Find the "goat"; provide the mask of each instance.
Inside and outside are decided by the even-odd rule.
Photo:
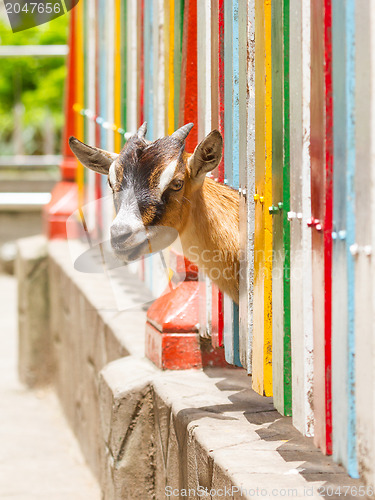
[[[217,167],[222,157],[223,140],[219,130],[210,132],[191,155],[185,152],[185,141],[192,127],[192,123],[183,126],[171,135],[152,142],[144,140],[148,124],[144,123],[126,143],[119,155],[84,144],[72,136],[69,140],[70,148],[81,163],[91,170],[108,176],[108,182],[112,190],[116,215],[111,225],[111,244],[116,256],[126,263],[150,252],[154,235],[151,229],[162,226],[173,228],[178,232],[185,256],[200,267],[219,288],[238,303],[239,291],[239,197],[236,191],[209,178],[205,175]]]

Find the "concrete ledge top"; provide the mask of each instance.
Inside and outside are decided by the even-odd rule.
[[[208,490],[216,491],[212,498],[223,496],[229,498],[271,498],[281,496],[289,498],[321,498],[328,487],[345,492],[344,488],[359,487],[362,483],[349,477],[343,469],[315,448],[311,439],[303,437],[293,426],[290,418],[281,416],[273,407],[272,398],[261,397],[251,389],[251,378],[247,376],[244,370],[216,368],[169,372],[161,372],[147,360],[128,357],[109,363],[100,374],[111,389],[115,400],[123,399],[126,407],[134,398],[134,392],[148,385],[161,403],[153,407],[156,413],[161,412],[156,420],[161,422],[165,413],[164,406],[171,409],[176,433],[184,440],[188,448],[194,447],[195,460],[205,464],[211,461],[214,465],[208,483]],[[221,495],[221,490],[228,494]],[[340,498],[334,495],[329,498]]]

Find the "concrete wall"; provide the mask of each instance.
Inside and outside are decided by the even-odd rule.
[[[216,490],[212,498],[271,498],[273,488],[283,497],[287,489],[295,489],[294,498],[317,497],[318,485],[360,485],[359,481],[348,478],[343,469],[334,464],[293,428],[290,419],[280,416],[273,407],[272,399],[261,397],[251,390],[251,380],[242,369],[216,369],[162,372],[144,357],[145,307],[141,305],[118,312],[111,287],[104,274],[85,274],[74,271],[66,241],[55,241],[48,245],[48,255],[42,258],[44,272],[38,274],[39,284],[35,274],[19,273],[20,293],[27,297],[23,303],[24,318],[40,309],[42,327],[44,319],[45,304],[49,304],[50,329],[40,328],[37,338],[38,346],[44,337],[48,349],[37,349],[38,359],[28,353],[32,350],[20,348],[20,364],[28,365],[37,359],[40,366],[53,360],[53,369],[46,372],[52,379],[69,424],[73,429],[88,463],[99,481],[105,500],[141,500],[170,498],[198,498],[211,498],[205,491]],[[27,267],[30,256],[41,255],[41,240],[30,239],[20,243],[19,270]],[[129,292],[148,298],[141,284],[133,279],[122,284]],[[28,333],[27,321],[20,321],[20,344],[27,345],[34,342],[34,336]],[[40,297],[37,308],[32,308],[33,300],[30,291],[34,289]],[[48,269],[48,286],[42,286]],[[34,280],[25,285],[34,276]]]
[[[18,369],[20,380],[30,387],[34,387],[47,384],[52,380],[54,363],[49,320],[49,297],[47,247],[47,243],[44,237],[39,236],[18,240],[17,245],[18,252],[15,269],[18,283],[19,360]]]

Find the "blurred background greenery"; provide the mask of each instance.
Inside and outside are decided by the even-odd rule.
[[[64,85],[66,74],[66,64],[65,57],[34,57],[4,57],[0,59],[0,155],[24,154],[29,155],[54,154],[61,152],[61,134],[64,117],[63,112],[63,105]],[[0,45],[36,45],[67,44],[69,15],[65,15],[43,25],[14,34],[11,30],[7,17],[0,17]]]

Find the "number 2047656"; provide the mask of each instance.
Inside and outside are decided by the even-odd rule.
[[[57,14],[61,13],[61,1],[57,2],[47,2],[49,3],[41,2],[36,2],[14,3],[9,2],[5,3],[6,12],[9,14],[19,14],[23,12],[32,14],[36,13],[43,14]]]

